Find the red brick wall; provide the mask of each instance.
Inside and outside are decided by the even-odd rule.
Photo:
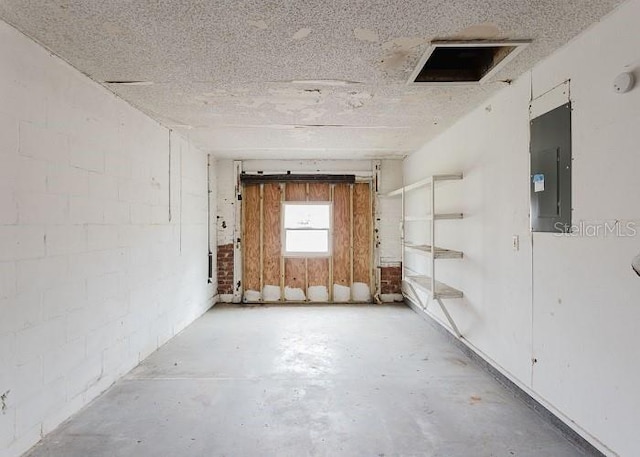
[[[387,267],[381,267],[380,282],[381,280],[381,294],[401,294],[401,286],[402,266],[389,266]]]
[[[232,242],[231,244],[217,246],[217,270],[218,292],[220,294],[232,294],[234,286],[233,282],[234,278],[234,246]]]

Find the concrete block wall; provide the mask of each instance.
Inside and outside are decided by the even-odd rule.
[[[0,26],[0,457],[17,457],[211,306],[214,287],[207,284],[207,158],[205,154],[122,101],[1,21]]]

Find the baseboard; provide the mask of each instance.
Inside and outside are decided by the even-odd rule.
[[[491,375],[498,382],[510,391],[530,408],[561,432],[569,442],[570,442],[587,456],[594,457],[608,457],[567,424],[559,417],[535,399],[528,393],[506,376],[498,369],[470,347],[462,341],[410,299],[405,296],[405,303],[424,320],[440,333],[446,337],[450,342],[474,362]]]

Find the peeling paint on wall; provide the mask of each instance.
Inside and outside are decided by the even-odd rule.
[[[217,246],[224,246],[234,243],[235,208],[236,198],[234,184],[233,162],[229,160],[218,160],[215,167],[217,175],[217,227]]]

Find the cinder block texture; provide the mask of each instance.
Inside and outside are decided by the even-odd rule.
[[[0,69],[0,86],[3,101],[0,105],[0,311],[0,395],[5,394],[0,422],[0,456],[16,457],[84,405],[211,306],[214,286],[208,284],[208,253],[207,156],[185,140],[169,131],[108,92],[4,23],[0,22]]]

